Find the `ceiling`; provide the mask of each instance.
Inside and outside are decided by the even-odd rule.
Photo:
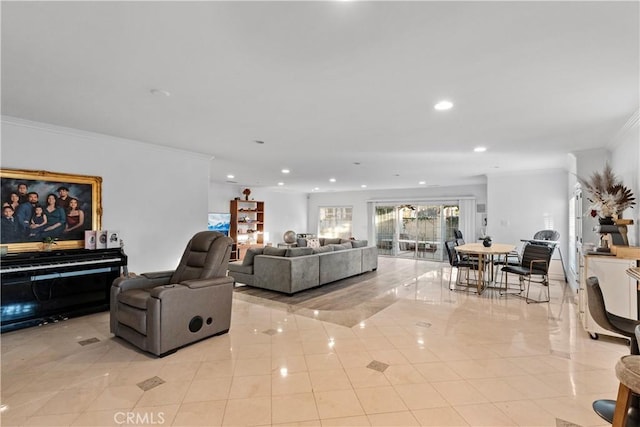
[[[639,2],[355,2],[341,1],[309,2],[1,2],[2,27],[2,115],[9,116],[213,155],[210,181],[305,192],[400,188],[481,183],[488,174],[566,166],[568,152],[604,147],[639,108]],[[443,98],[455,103],[450,111],[435,111],[434,104]],[[487,147],[486,153],[473,153],[476,146]]]

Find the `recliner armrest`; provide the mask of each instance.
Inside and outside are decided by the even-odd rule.
[[[178,284],[168,284],[164,285],[158,286],[150,290],[150,296],[156,298],[161,299],[164,297],[168,296],[177,292],[182,292],[188,289],[188,288],[182,285]]]
[[[112,287],[119,288],[120,292],[132,289],[142,289],[153,288],[160,285],[168,284],[171,276],[171,272],[160,272],[156,273],[145,273],[139,276],[129,277],[120,277],[114,280]]]
[[[184,281],[178,284],[166,284],[157,286],[150,290],[150,295],[155,298],[162,299],[178,292],[186,292],[192,289],[216,286],[228,284],[233,284],[233,278],[226,276],[222,277],[200,280],[192,280]]]
[[[235,278],[228,276],[224,276],[218,277],[208,279],[190,280],[184,281],[180,283],[180,284],[188,287],[192,289],[205,287],[212,286],[222,285],[230,283],[233,284]]]

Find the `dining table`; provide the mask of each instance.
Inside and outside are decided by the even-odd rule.
[[[480,295],[493,280],[493,260],[496,255],[506,255],[515,250],[515,245],[509,244],[493,243],[489,246],[486,246],[482,243],[466,243],[455,247],[455,250],[459,253],[469,255],[477,255],[478,259],[478,268],[477,291]],[[486,282],[484,276],[486,265],[492,266],[489,273],[489,278]]]

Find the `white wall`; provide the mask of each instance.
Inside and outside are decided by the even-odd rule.
[[[561,248],[565,263],[567,262],[568,215],[568,198],[566,192],[568,184],[568,174],[565,170],[556,169],[531,171],[516,174],[496,174],[488,176],[487,192],[488,196],[487,204],[488,232],[494,242],[509,243],[521,245],[520,239],[527,239],[532,238],[535,232],[546,229],[554,229],[560,233]],[[553,258],[560,258],[557,250]]]
[[[285,231],[292,230],[298,233],[307,233],[307,193],[293,193],[268,190],[263,188],[252,188],[250,198],[265,202],[265,234],[265,243],[271,243],[275,246],[283,241],[282,237]],[[211,183],[209,190],[209,204],[210,212],[229,212],[230,200],[236,197],[244,198],[242,191],[245,187],[229,184],[221,184]],[[215,168],[215,160],[212,167]]]
[[[188,240],[195,232],[206,229],[207,200],[209,176],[209,158],[201,155],[139,142],[11,118],[2,117],[2,156],[0,166],[4,168],[36,170],[98,176],[102,177],[102,229],[118,229],[125,244],[124,249],[129,258],[129,271],[138,273],[175,268]]]
[[[368,202],[374,200],[414,201],[422,199],[454,199],[458,197],[475,197],[478,203],[487,203],[486,185],[481,185],[422,188],[387,190],[372,190],[347,192],[313,193],[309,194],[309,232],[317,233],[319,208],[329,206],[353,206],[353,237],[360,239],[367,239],[372,242],[374,238],[374,231],[368,227],[371,213],[368,212]],[[479,230],[479,221],[475,229]]]
[[[638,120],[638,112],[636,112],[625,129],[612,144],[611,166],[616,175],[633,193],[636,199],[636,205],[631,209],[626,209],[622,217],[634,220],[634,225],[628,227],[628,232],[629,244],[636,247],[640,241],[640,138],[640,134]]]

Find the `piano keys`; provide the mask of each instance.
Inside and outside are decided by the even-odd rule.
[[[38,325],[109,309],[109,296],[111,283],[122,274],[127,274],[127,257],[119,247],[115,249],[93,250],[76,249],[45,252],[12,253],[2,256],[0,260],[0,286],[1,296],[0,319],[0,332]]]

